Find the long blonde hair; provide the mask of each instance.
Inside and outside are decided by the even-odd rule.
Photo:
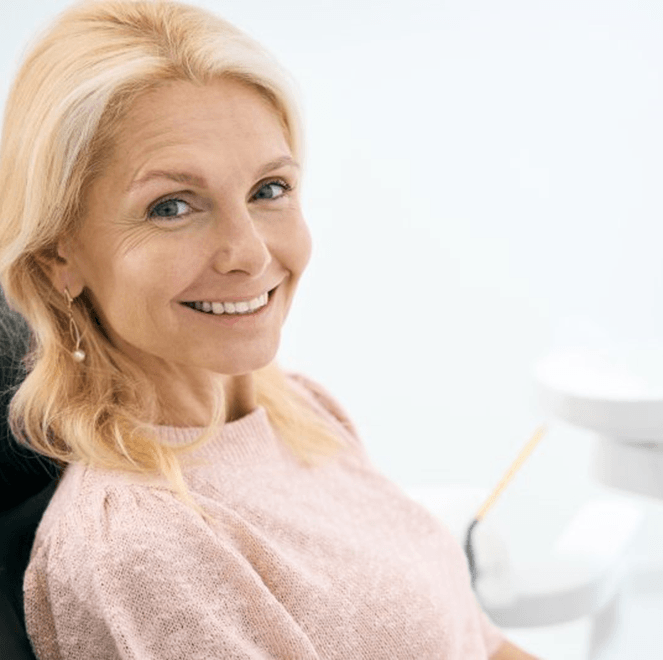
[[[32,331],[32,347],[26,359],[29,373],[11,402],[10,423],[19,441],[63,466],[76,461],[107,468],[165,475],[177,496],[205,516],[186,489],[179,456],[205,442],[226,416],[222,389],[217,390],[217,404],[210,427],[192,445],[175,446],[159,443],[149,429],[159,416],[156,392],[144,373],[109,342],[90,304],[74,306],[75,320],[85,340],[86,364],[74,362],[65,297],[53,287],[44,264],[55,258],[58,240],[75,233],[83,216],[85,191],[103,169],[121,118],[139,95],[167,81],[186,80],[202,85],[220,76],[230,76],[252,86],[271,102],[281,119],[293,156],[302,160],[302,131],[292,80],[269,53],[239,29],[205,10],[176,2],[156,0],[102,0],[75,4],[59,15],[28,53],[12,85],[6,106],[0,153],[0,281],[10,305],[25,317]],[[275,361],[254,373],[258,405],[263,405],[276,431],[301,461],[310,466],[337,453],[342,445],[324,420],[289,386],[285,373]]]

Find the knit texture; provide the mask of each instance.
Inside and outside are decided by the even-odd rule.
[[[39,525],[24,580],[25,620],[32,645],[39,660],[245,660],[272,659],[295,660],[486,660],[506,639],[480,609],[470,586],[469,570],[462,550],[444,525],[375,468],[345,411],[323,387],[301,374],[288,373],[289,381],[334,428],[348,449],[321,467],[307,468],[297,461],[275,431],[263,406],[223,426],[212,440],[191,454],[201,464],[186,468],[185,477],[196,500],[214,516],[211,526],[173,496],[161,479],[71,464],[67,468]],[[181,443],[196,437],[202,429],[157,427],[162,442]]]

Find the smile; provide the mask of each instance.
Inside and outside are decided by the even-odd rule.
[[[199,301],[183,302],[182,304],[203,313],[215,315],[245,315],[254,313],[267,305],[269,301],[269,297],[275,289],[271,291],[251,300],[233,303],[231,302]]]

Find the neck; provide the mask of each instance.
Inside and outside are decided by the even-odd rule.
[[[219,379],[212,376],[206,384],[190,383],[184,388],[180,382],[176,388],[172,381],[161,381],[158,386],[161,415],[160,424],[169,426],[188,427],[199,427],[206,426],[211,422],[215,403],[214,399],[220,387],[225,401],[225,424],[241,418],[256,409],[257,403],[253,373],[235,376],[222,375]]]
[[[226,423],[239,419],[253,411],[257,406],[257,401],[253,373],[236,376],[225,376],[224,388],[226,405]]]

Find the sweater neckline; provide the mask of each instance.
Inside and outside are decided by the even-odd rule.
[[[250,412],[238,419],[225,423],[213,432],[203,445],[181,456],[185,461],[191,459],[208,461],[225,460],[235,463],[239,462],[263,460],[277,450],[278,442],[266,409],[263,405],[259,405]],[[206,427],[179,427],[163,425],[157,425],[153,427],[160,442],[175,446],[185,445],[193,441],[206,431]]]

